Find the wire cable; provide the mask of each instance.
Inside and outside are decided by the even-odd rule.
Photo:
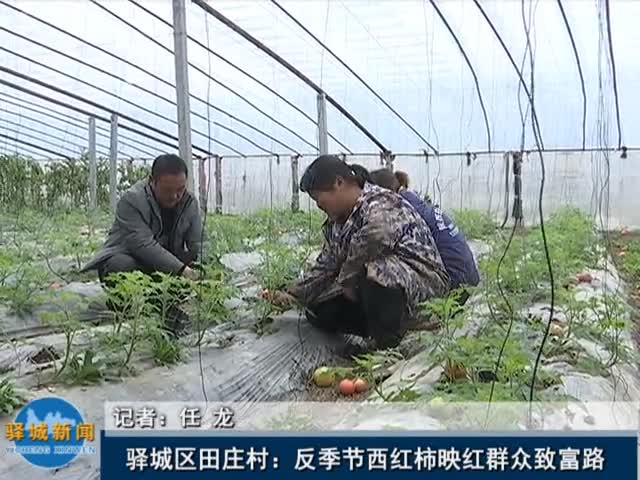
[[[203,214],[203,219],[202,232],[200,246],[200,260],[204,261],[204,242],[208,213],[208,200],[210,185],[210,170],[207,174],[207,184],[204,205],[199,205]],[[201,387],[205,403],[208,407],[208,399],[206,387],[202,354],[201,342],[199,341],[197,346],[198,350],[198,358]],[[211,83],[209,74],[207,84],[207,116],[209,119],[207,123],[209,146],[211,142],[210,99]],[[204,14],[206,34],[207,44],[209,44],[209,36],[208,17]],[[197,312],[198,318],[197,317],[198,330],[201,326],[200,310],[198,308]],[[211,58],[209,54],[207,55],[208,67],[208,71],[211,72]],[[199,281],[198,285],[202,296],[202,292],[201,284]],[[198,331],[198,338],[201,338],[200,331]],[[209,161],[209,159],[203,159],[202,162]],[[202,178],[199,178],[199,182],[202,182]],[[204,172],[204,168],[200,171]]]
[[[507,56],[514,69],[515,69],[521,84],[530,102],[531,102],[532,97],[520,70],[514,60],[508,48],[504,42],[501,36],[488,16],[480,4],[478,0],[473,0],[474,3],[479,10],[481,14],[490,27]],[[540,144],[537,149],[539,152],[544,151],[544,145],[542,141],[538,119],[534,109],[532,109],[532,117],[534,124],[534,130],[539,138]]]
[[[8,128],[6,129],[27,136],[54,145],[56,145],[46,140],[48,138],[56,140],[66,144],[57,146],[59,148],[75,152],[73,147],[77,148],[79,151],[86,150],[86,146],[71,142],[67,139],[47,132],[45,131],[12,121],[5,118],[1,121],[18,128],[17,130]],[[40,135],[45,138],[35,137],[32,135],[22,132],[23,129]],[[95,152],[101,155],[109,155],[103,150]]]
[[[40,86],[44,87],[71,98],[112,114],[118,115],[118,117],[139,125],[149,130],[176,141],[178,138],[162,130],[147,124],[129,116],[68,91],[37,79],[0,65],[0,71],[7,73]],[[0,83],[32,95],[47,98],[49,101],[60,104],[64,103],[47,96],[31,91],[25,88],[7,81],[0,79]],[[176,148],[174,145],[139,131],[135,133]],[[208,151],[194,145],[193,148],[206,154],[211,154]],[[94,114],[83,111],[87,115],[102,119],[107,122],[111,122]],[[122,126],[124,128],[133,131],[130,127]],[[68,108],[76,109],[76,107],[70,106]],[[77,111],[82,111],[78,108]]]
[[[315,125],[317,121],[294,103],[289,100],[267,84],[249,72],[237,65],[207,46],[191,35],[187,35],[188,39],[214,56],[218,59],[230,66],[268,91],[300,114]],[[129,0],[129,2],[156,19],[171,28],[173,28],[171,23],[152,11],[142,5],[135,0]],[[353,153],[348,147],[329,132],[328,136],[332,139],[342,148],[349,153]],[[271,138],[272,141],[279,143],[276,139]]]
[[[327,36],[328,32],[329,19],[330,7],[330,0],[327,0],[326,7],[325,19],[324,24],[324,40],[326,41]],[[320,88],[323,88],[324,72],[324,65],[325,51],[328,49],[323,48],[321,52],[320,69],[320,85],[319,83]]]
[[[33,112],[48,118],[53,119],[78,128],[86,129],[86,123],[79,119],[74,117],[25,99],[4,92],[0,92],[0,97],[6,97],[0,100],[14,106]],[[153,157],[157,156],[157,153],[162,153],[162,150],[157,149],[155,152],[141,148],[120,140],[122,138],[147,148],[153,149],[154,147],[127,136],[123,134],[119,133],[119,144],[130,148],[137,152]],[[110,138],[110,130],[104,127],[97,125],[95,130],[104,137]],[[18,103],[11,100],[16,100],[27,104]],[[6,98],[13,99],[8,101]]]
[[[423,8],[423,16],[425,28],[425,54],[428,65],[427,72],[427,94],[428,114],[427,122],[429,131],[434,133],[436,146],[439,150],[439,137],[433,121],[432,105],[433,95],[433,78],[432,74],[433,66],[433,51],[434,29],[431,30],[431,45],[429,45],[429,33],[427,13],[427,0],[423,0],[422,4]],[[433,196],[437,204],[441,204],[442,197],[442,193],[439,181],[441,170],[441,161],[440,154],[435,154],[437,165],[437,171],[434,177],[433,184]],[[423,150],[423,153],[427,159],[427,167],[429,168],[428,156],[426,150]]]
[[[585,83],[580,59],[575,41],[572,30],[571,28],[561,0],[557,0],[557,3],[567,30],[574,54],[579,75],[583,100],[582,136],[582,149],[585,150],[586,140],[586,128],[587,106],[587,100]]]
[[[507,330],[499,351],[496,363],[490,391],[489,404],[492,402],[495,388],[495,383],[498,379],[498,375],[504,352],[512,331],[515,320],[515,315],[512,306],[504,292],[501,282],[500,271],[504,260],[511,246],[516,230],[520,224],[517,216],[514,221],[510,236],[504,251],[498,263],[496,274],[496,279],[500,295],[505,303],[507,307],[509,315],[509,322]],[[531,2],[529,2],[529,15],[528,20],[525,15],[525,5],[524,0],[522,0],[521,5],[522,21],[527,40],[522,62],[521,67],[522,72],[528,51],[530,58],[531,91],[533,96],[534,70],[534,53],[532,50],[529,34],[531,26]],[[529,104],[527,108],[527,114],[523,115],[520,100],[520,88],[518,88],[518,102],[522,123],[522,133],[520,150],[518,160],[514,157],[513,161],[520,161],[524,148],[526,121],[529,109]],[[517,205],[514,201],[514,212]],[[516,182],[515,189],[519,188]]]
[[[370,132],[343,106],[290,63],[234,22],[215,9],[208,3],[203,0],[192,0],[192,2],[204,10],[221,23],[275,60],[296,76],[310,87],[318,94],[324,94],[328,102],[332,105],[385,154],[391,151],[387,148]]]
[[[45,147],[44,147],[28,142],[11,137],[5,134],[0,133],[0,138],[14,141],[16,143],[42,151],[63,159],[72,160],[69,156],[50,149]]]
[[[521,98],[522,84],[518,83],[517,97],[518,103],[518,107],[522,130],[521,129],[520,148],[521,152],[525,149],[526,139],[526,125],[529,114],[530,104],[528,101],[525,112],[523,114]],[[525,48],[520,66],[520,71],[524,73],[525,64],[528,54],[530,58],[530,65],[532,71],[534,66],[533,56],[534,54],[531,48],[531,43],[528,36],[527,39],[525,44]],[[525,35],[529,30],[529,28],[525,14],[524,2],[521,2],[521,17],[525,31]],[[514,189],[518,188],[516,179],[514,179]],[[531,8],[529,11],[529,24],[531,20]],[[518,207],[514,201],[514,209]],[[517,191],[514,190],[514,194],[517,195]],[[533,96],[533,90],[530,95]]]
[[[427,70],[428,80],[428,99],[429,121],[429,131],[432,131],[435,137],[436,146],[439,150],[440,145],[438,131],[433,120],[433,82],[434,60],[435,56],[434,52],[435,36],[435,28],[431,28],[430,43],[427,37],[428,27],[427,13],[426,12],[427,7],[426,0],[423,0],[423,14],[425,22],[425,43],[427,59],[429,66]],[[438,173],[436,176],[435,181],[439,183],[440,167],[440,157],[438,153]],[[437,190],[440,190],[439,184]]]
[[[0,84],[8,86],[14,89],[42,99],[54,104],[59,105],[87,116],[88,117],[94,117],[98,120],[105,122],[111,122],[108,118],[96,114],[48,96],[28,89],[16,84],[4,80],[0,78]],[[120,128],[124,129],[146,138],[153,140],[158,143],[166,145],[170,147],[174,150],[177,150],[177,146],[163,140],[159,139],[132,127],[125,125],[119,125]]]
[[[4,109],[3,112],[38,124],[46,126],[47,128],[84,141],[86,140],[86,135],[81,135],[64,129],[47,123],[30,116],[17,112],[8,109]],[[48,132],[43,132],[28,126],[4,118],[2,121],[30,130],[46,135],[50,135]],[[108,153],[109,147],[101,143],[96,143],[96,147],[98,148],[97,153],[108,156]],[[55,138],[64,142],[68,142],[67,138],[54,137],[52,134],[50,138]],[[70,145],[77,146],[81,148],[86,148],[76,144],[70,143]]]
[[[67,54],[59,50],[29,38],[0,26],[0,30],[15,36],[46,49],[117,80],[126,84],[163,101],[174,107],[178,106],[176,102],[151,90],[131,82],[117,75],[77,58]],[[295,151],[292,147],[274,138],[264,131],[218,107],[206,104],[207,108],[212,107],[217,111],[245,126],[270,139],[275,141],[282,146],[292,151]],[[245,140],[250,141],[244,136],[232,129],[214,121],[216,125],[228,130]],[[175,89],[175,85],[163,80],[159,77],[155,78],[154,74],[142,69],[154,78]],[[44,64],[39,65],[55,71],[80,82],[78,78],[58,71]],[[197,112],[192,111],[191,114],[206,121],[207,117]],[[194,132],[206,137],[203,133],[193,129]],[[197,96],[190,95],[193,99],[200,100]],[[27,58],[27,60],[35,63],[34,60]],[[136,107],[146,109],[135,104]],[[260,149],[263,147],[255,145]],[[264,153],[271,153],[269,150]],[[166,116],[161,117],[166,120]],[[172,118],[173,123],[177,123]]]
[[[343,60],[336,54],[321,40],[316,36],[294,16],[275,0],[271,0],[272,3],[317,43],[325,50],[346,69],[371,93],[424,143],[435,152],[438,151],[418,132],[416,128],[412,125],[375,90]]]
[[[1,46],[0,50],[5,51],[24,60],[35,64],[41,67],[54,72],[65,77],[95,89],[109,96],[116,98],[118,101],[123,102],[149,114],[173,124],[177,126],[178,122],[173,118],[165,115],[122,97],[93,83],[84,80],[76,76],[69,74],[31,58],[25,56]],[[217,125],[249,143],[265,153],[272,153],[244,135],[224,125],[216,123]],[[243,155],[242,153],[230,146],[222,142],[217,142],[219,145],[237,154]],[[192,127],[192,132],[202,136],[206,137],[206,134]]]
[[[203,75],[211,81],[228,91],[277,125],[291,134],[306,145],[312,148],[317,148],[313,144],[300,135],[294,130],[279,121],[274,117],[263,110],[248,99],[224,83],[219,81],[210,75],[205,71],[196,65],[192,64],[191,62],[187,62],[189,66]],[[170,54],[174,56],[174,51],[140,29],[103,5],[96,0],[88,0],[118,20]],[[291,149],[295,154],[297,150]]]
[[[45,162],[47,157],[43,156],[42,153],[34,149],[32,149],[22,146],[15,145],[13,149],[9,149],[8,142],[5,138],[3,153],[1,155],[11,155],[11,150],[13,150],[15,155],[31,156],[34,161],[39,162]]]
[[[532,375],[529,395],[530,411],[530,418],[537,374],[542,354],[548,338],[552,320],[554,315],[555,301],[555,282],[544,222],[543,201],[544,188],[546,177],[546,172],[544,160],[542,153],[543,145],[537,116],[534,101],[527,87],[523,77],[499,33],[477,0],[473,0],[476,6],[491,28],[511,62],[527,94],[531,107],[532,128],[540,160],[541,172],[541,177],[538,201],[538,209],[541,233],[549,277],[551,293],[549,315],[545,330],[540,347],[537,353]]]
[[[491,135],[488,117],[479,83],[479,81],[474,68],[467,54],[458,37],[437,5],[435,0],[430,0],[431,4],[441,20],[453,38],[469,69],[473,77],[474,82],[479,101],[482,111],[484,119],[487,137],[487,147],[490,152],[491,150]]]
[[[604,233],[606,248],[605,247],[604,269],[605,277],[609,275],[609,259],[610,257],[615,267],[618,267],[613,251],[608,222],[609,222],[610,182],[611,171],[609,153],[605,147],[601,152],[605,161],[605,172],[603,184],[598,194],[598,215],[600,223],[600,230]],[[598,145],[606,147],[608,143],[608,124],[605,109],[602,67],[602,53],[603,33],[601,0],[598,4],[599,41],[598,62],[598,90],[599,94],[597,130]],[[616,329],[616,337],[613,343],[613,350],[606,366],[611,368],[618,360],[619,333]],[[615,72],[613,54],[610,33],[610,25],[607,23],[609,46],[609,66],[611,67],[615,93]],[[603,305],[605,318],[613,318],[611,307],[605,282],[605,289]],[[607,21],[609,20],[608,4],[604,4]],[[618,294],[619,284],[613,294]],[[603,217],[603,210],[607,211]],[[615,396],[617,388],[613,390]],[[606,206],[604,206],[606,193]],[[607,222],[605,226],[605,215]],[[618,122],[618,129],[621,127]]]
[[[405,69],[403,69],[401,64],[397,62],[395,56],[395,52],[390,52],[390,49],[384,47],[375,35],[371,31],[371,30],[347,5],[344,1],[338,0],[342,6],[353,18],[363,29],[367,34],[378,46],[380,51],[383,51],[391,55],[389,59],[394,65],[398,70],[404,70],[403,74],[418,90],[420,87],[417,82],[410,76],[410,72]]]
[[[612,39],[612,35],[610,13],[610,4],[609,0],[604,1],[605,8],[607,29],[609,52],[611,67],[616,111],[616,115],[618,138],[618,148],[622,148],[622,138],[620,116],[616,69],[614,52]]]
[[[80,101],[109,113],[118,115],[118,117],[134,123],[154,132],[177,141],[179,139],[161,129],[157,128],[128,115],[126,115],[111,108],[93,101],[51,84],[0,65],[0,70],[11,75],[21,78],[69,97],[75,100]],[[242,152],[222,143],[221,145],[239,155],[242,155]],[[211,153],[193,144],[194,149],[209,155]]]
[[[509,339],[514,324],[515,316],[513,308],[506,295],[502,286],[500,274],[503,263],[507,255],[518,227],[518,223],[514,222],[506,245],[497,265],[496,272],[496,281],[500,295],[508,310],[510,321],[504,338],[500,348],[494,369],[494,374],[491,385],[488,403],[491,404],[494,394],[495,384],[498,379],[499,370],[504,352]]]
[[[15,129],[6,127],[3,127],[6,132],[14,134],[17,138],[22,136],[32,140],[41,142],[55,148],[64,150],[70,152],[73,154],[79,154],[71,148],[54,143],[47,139],[45,134],[44,139],[42,136],[38,136],[23,132],[19,129]],[[78,146],[80,150],[83,147]]]
[[[1,0],[0,4],[16,11],[79,42],[92,48],[133,68],[175,90],[176,85],[132,62],[78,36],[70,32]],[[117,79],[130,86],[168,102],[175,106],[175,102],[137,84],[75,57],[12,31],[0,27],[4,31],[44,48],[111,77]],[[274,139],[265,132],[255,127],[249,123],[218,107],[212,105],[211,108],[271,139]],[[206,101],[194,95],[189,96],[203,104],[207,105]],[[205,120],[207,118],[196,112],[190,113]],[[290,147],[279,141],[277,142],[284,147],[293,151]]]

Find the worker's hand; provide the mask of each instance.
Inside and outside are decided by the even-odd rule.
[[[274,291],[270,291],[266,289],[262,293],[262,298],[268,301],[273,305],[281,308],[285,308],[293,306],[296,302],[296,298],[286,292],[278,290]]]
[[[345,297],[349,300],[354,303],[358,301],[358,297],[356,291],[353,287],[343,287],[343,291],[342,292],[344,297]]]
[[[190,280],[194,281],[198,280],[200,276],[199,272],[195,270],[188,266],[183,270],[182,276]]]
[[[205,272],[206,270],[205,266],[201,263],[197,262],[194,261],[189,264],[189,267],[193,270],[201,274]]]

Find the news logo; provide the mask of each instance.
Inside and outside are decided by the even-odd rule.
[[[61,468],[73,461],[81,454],[96,454],[96,448],[85,444],[95,442],[95,427],[93,423],[85,423],[81,414],[77,408],[66,400],[56,397],[44,397],[32,401],[22,408],[13,422],[7,424],[5,428],[5,437],[15,445],[7,449],[12,453],[21,455],[27,462],[34,466],[49,469]]]

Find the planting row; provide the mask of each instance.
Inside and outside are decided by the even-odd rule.
[[[606,241],[599,238],[589,220],[578,211],[565,210],[547,221],[546,240],[554,276],[555,313],[548,328],[549,310],[530,308],[550,300],[551,284],[540,230],[497,231],[485,214],[472,211],[456,212],[456,219],[469,237],[482,237],[489,242],[490,253],[478,259],[484,280],[467,306],[459,307],[452,297],[435,300],[422,307],[441,323],[437,332],[422,332],[408,337],[399,351],[377,352],[357,358],[354,365],[338,368],[328,366],[332,378],[362,379],[377,396],[388,401],[407,400],[470,399],[525,400],[533,390],[534,398],[545,398],[562,380],[555,366],[560,360],[585,373],[607,377],[615,366],[633,361],[633,353],[622,340],[628,330],[629,306],[613,291],[597,296],[576,297],[576,288],[593,281],[583,271],[607,260]],[[97,250],[110,220],[106,215],[88,218],[77,211],[47,216],[30,211],[1,216],[0,298],[10,313],[27,315],[43,303],[49,306],[37,319],[62,331],[62,348],[39,352],[39,383],[87,384],[133,375],[134,358],[147,358],[158,364],[171,364],[186,358],[185,351],[206,341],[207,330],[232,318],[233,298],[242,297],[237,279],[219,260],[228,252],[250,252],[259,258],[243,282],[267,289],[278,289],[298,276],[320,243],[321,215],[268,211],[242,217],[212,216],[206,220],[205,279],[197,284],[165,275],[155,282],[135,273],[121,274],[114,286],[103,293],[104,299],[119,307],[106,326],[86,330],[82,312],[86,310],[86,297],[65,293],[65,282],[78,279],[77,268]],[[176,291],[190,291],[187,303],[193,334],[178,340],[163,328]],[[407,345],[420,355],[419,373],[436,375],[428,390],[421,389],[417,377],[389,386],[389,378],[400,361],[408,362]],[[268,334],[267,322],[278,312],[257,294],[245,298],[254,312],[256,334]],[[623,272],[631,272],[640,255],[640,243],[630,237],[621,237],[618,258]],[[7,378],[0,385],[0,407],[10,410],[18,395]],[[541,361],[534,380],[535,359],[548,329]],[[587,341],[602,347],[607,355],[594,356]],[[467,325],[475,324],[471,334]]]

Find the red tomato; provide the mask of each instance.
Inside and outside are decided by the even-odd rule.
[[[577,280],[582,283],[591,283],[593,279],[592,275],[588,272],[584,272],[577,275]]]
[[[346,396],[348,396],[354,394],[356,390],[355,385],[355,384],[352,380],[348,379],[344,379],[340,382],[339,387],[339,389],[342,394]]]
[[[366,381],[366,380],[359,378],[354,381],[355,392],[360,393],[364,392],[368,389],[368,385]]]

